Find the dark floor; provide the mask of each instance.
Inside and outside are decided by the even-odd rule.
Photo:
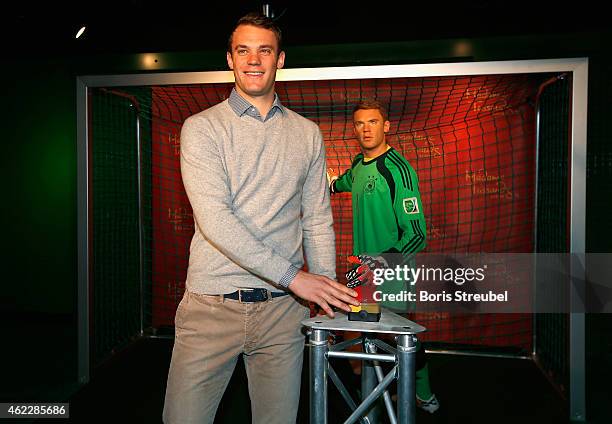
[[[71,316],[40,314],[21,314],[0,312],[0,332],[4,341],[0,348],[0,402],[57,402],[73,393],[78,388],[77,377],[76,331]]]
[[[432,415],[418,411],[417,422],[422,423],[544,423],[551,424],[567,422],[564,403],[537,369],[530,361],[460,356],[430,355],[430,370],[432,385],[442,405],[440,410]],[[171,340],[149,339],[140,342],[97,373],[90,383],[70,399],[70,422],[117,422],[160,423],[161,419],[165,384],[171,352]],[[250,423],[248,394],[244,369],[240,360],[239,364],[222,401],[217,416],[216,423]],[[329,395],[329,423],[341,423],[348,417],[349,411],[335,389],[330,384]],[[308,370],[305,366],[298,423],[308,423]],[[348,367],[334,361],[334,369],[346,379]]]
[[[143,339],[116,355],[103,366],[95,371],[89,384],[79,388],[76,379],[76,333],[72,324],[60,318],[22,319],[15,323],[13,314],[13,323],[3,319],[5,342],[0,348],[0,402],[70,402],[70,422],[81,423],[108,422],[161,423],[164,393],[172,346],[172,339]],[[463,424],[516,423],[552,424],[568,422],[566,405],[532,362],[526,360],[433,354],[429,356],[432,386],[443,406],[433,416],[418,410],[417,423],[459,423]],[[612,344],[608,325],[612,320],[606,318],[604,330],[590,338],[587,354],[587,408],[590,424],[612,423],[612,383]],[[244,369],[241,360],[218,410],[216,423],[249,423],[249,403]],[[329,387],[329,424],[341,423],[350,412],[331,383]],[[306,360],[298,422],[308,423],[308,372]],[[350,374],[347,363],[333,359],[332,365],[346,383]]]

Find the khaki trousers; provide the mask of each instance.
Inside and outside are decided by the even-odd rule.
[[[259,424],[286,424],[295,422],[298,408],[303,357],[304,339],[300,321],[309,317],[309,309],[299,303],[291,296],[283,296],[257,303],[242,303],[219,296],[201,295],[186,291],[177,309],[175,320],[176,333],[168,379],[163,416],[163,421],[167,424],[213,423],[217,408],[235,367],[239,354],[244,353],[253,422]]]

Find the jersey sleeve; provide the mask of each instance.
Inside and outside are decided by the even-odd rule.
[[[416,172],[409,163],[404,160],[401,164],[400,162],[392,174],[395,182],[394,210],[398,225],[401,232],[401,236],[393,246],[384,253],[391,254],[400,254],[405,258],[410,258],[422,250],[426,247],[426,229],[425,220],[420,193],[418,187],[418,178]]]
[[[346,171],[332,183],[330,188],[332,193],[345,192],[352,192],[352,187],[353,179],[352,170],[356,163],[361,160],[362,154],[360,153],[353,159],[351,167]]]
[[[331,193],[346,192],[352,192],[352,168],[350,168],[334,181],[331,186]]]

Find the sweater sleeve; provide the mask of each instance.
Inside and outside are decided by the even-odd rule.
[[[181,133],[181,173],[185,189],[192,207],[196,224],[196,231],[200,231],[206,239],[227,257],[248,271],[270,281],[287,286],[297,271],[290,261],[255,237],[234,212],[227,173],[216,141],[196,119],[190,118],[185,121]]]
[[[302,205],[303,244],[309,272],[326,276],[333,279],[336,277],[335,238],[329,191],[327,186],[325,150],[322,137],[318,128],[314,140],[313,156],[303,188]]]

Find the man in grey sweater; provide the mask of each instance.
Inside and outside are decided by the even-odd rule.
[[[236,84],[228,100],[186,119],[181,134],[181,168],[184,185],[194,212],[196,230],[192,240],[185,294],[177,310],[175,322],[176,334],[164,405],[164,423],[211,423],[240,353],[244,354],[254,423],[295,423],[298,404],[304,341],[300,321],[308,316],[309,310],[302,300],[316,302],[330,317],[334,317],[333,306],[348,312],[350,304],[357,305],[356,292],[335,281],[335,243],[325,169],[325,152],[321,134],[316,124],[283,107],[274,91],[276,70],[283,67],[285,54],[280,47],[280,31],[271,19],[258,14],[249,14],[239,20],[228,42],[227,62],[234,73]],[[309,272],[302,271],[305,252]]]

